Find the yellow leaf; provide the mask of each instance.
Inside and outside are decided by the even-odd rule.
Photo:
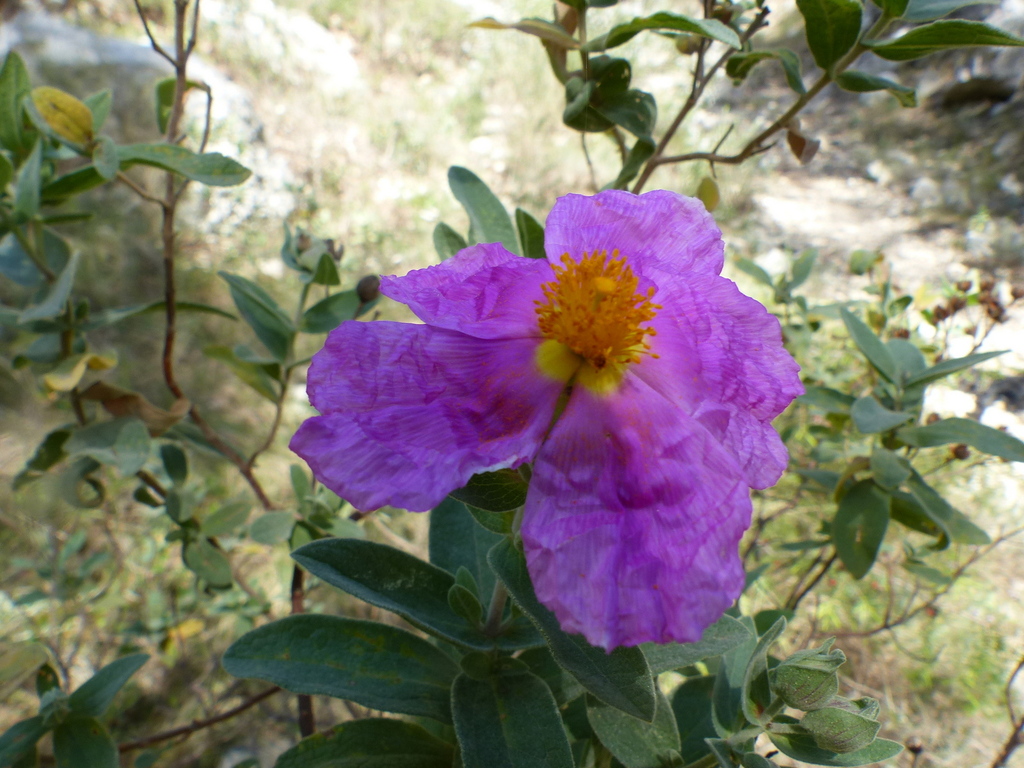
[[[196,618],[191,618],[183,621],[169,630],[169,634],[179,642],[183,642],[188,639],[197,635],[204,629],[204,622]]]
[[[113,355],[100,355],[93,353],[84,353],[66,358],[52,371],[43,377],[45,385],[50,389],[56,391],[69,391],[78,385],[87,368],[95,370],[107,370],[117,365],[117,358]]]
[[[68,93],[52,87],[42,86],[32,90],[31,96],[34,106],[50,128],[59,136],[73,143],[82,145],[89,144],[93,138],[93,116],[88,106]]]

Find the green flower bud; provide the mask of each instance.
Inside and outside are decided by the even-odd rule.
[[[830,650],[834,641],[830,639],[817,649],[801,651],[794,654],[783,662],[774,670],[772,678],[772,688],[788,706],[809,712],[830,706],[839,689],[836,671],[847,659],[841,650]]]
[[[838,707],[831,706],[826,708],[808,712],[801,721],[801,725],[808,730],[819,748],[839,753],[848,753],[864,748],[873,742],[880,728],[880,723],[874,720]]]
[[[713,212],[717,207],[720,201],[720,194],[718,186],[713,178],[705,176],[700,182],[696,193],[696,197],[701,200],[708,212]]]

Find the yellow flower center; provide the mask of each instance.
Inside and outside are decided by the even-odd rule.
[[[536,359],[541,372],[557,380],[580,384],[597,393],[606,394],[616,389],[628,364],[639,362],[643,355],[658,356],[651,352],[647,337],[655,336],[655,329],[646,326],[662,307],[652,302],[655,290],[652,286],[645,294],[638,291],[638,279],[616,249],[610,259],[605,251],[586,254],[578,261],[573,261],[567,253],[561,257],[562,266],[554,266],[555,280],[541,285],[545,300],[536,302],[540,332],[547,338],[538,348]]]

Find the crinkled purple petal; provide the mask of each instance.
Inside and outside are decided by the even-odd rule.
[[[671,274],[693,271],[719,274],[724,262],[724,247],[719,228],[699,200],[663,190],[649,192],[638,196],[624,191],[608,190],[593,196],[567,195],[558,199],[547,220],[545,232],[545,247],[549,260],[557,264],[565,252],[577,260],[583,252],[606,250],[610,255],[616,248],[650,278],[656,278],[655,271],[666,270]]]
[[[324,415],[307,420],[292,439],[291,448],[307,462],[319,480],[359,509],[367,510],[389,505],[423,512],[436,506],[450,491],[465,484],[474,473],[513,466],[533,458],[551,417],[562,385],[538,375],[534,363],[536,339],[486,340],[428,326],[384,322],[364,323],[348,321],[332,332],[310,366],[307,386],[312,404]]]
[[[539,600],[554,612],[566,632],[583,634],[590,643],[607,649],[646,642],[692,642],[734,602],[742,590],[745,577],[736,546],[750,519],[751,507],[746,482],[736,462],[701,425],[639,379],[627,373],[618,392],[605,398],[577,387],[535,463],[521,530],[529,569]]]
[[[733,282],[716,275],[694,273],[682,278],[660,277],[655,300],[663,306],[652,323],[658,334],[649,339],[656,357],[646,357],[632,369],[635,374],[695,418],[731,453],[745,472],[749,486],[762,489],[774,485],[786,467],[789,454],[770,422],[804,389],[799,378],[799,367],[782,346],[780,323],[761,304],[741,293]]]
[[[381,291],[386,295],[409,306],[420,319],[433,326],[455,330],[480,338],[519,338],[539,336],[535,301],[544,298],[539,285],[554,278],[552,270],[544,260],[527,259],[512,254],[498,243],[471,246],[438,265],[410,272],[404,277],[386,276],[382,278]]]

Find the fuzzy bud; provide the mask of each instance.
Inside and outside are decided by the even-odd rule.
[[[830,705],[838,690],[838,679],[836,671],[847,659],[841,650],[831,650],[833,640],[830,639],[817,649],[797,652],[784,661],[773,671],[772,684],[773,689],[788,706],[806,711],[813,711]]]
[[[849,753],[866,747],[873,742],[880,728],[880,723],[863,715],[835,706],[808,712],[801,721],[801,725],[808,730],[819,748],[839,753]]]
[[[359,280],[356,287],[356,292],[361,303],[366,304],[376,299],[379,295],[380,278],[376,275],[367,275]]]
[[[955,444],[951,449],[951,453],[954,458],[961,461],[969,458],[970,454],[969,447],[965,444]]]

